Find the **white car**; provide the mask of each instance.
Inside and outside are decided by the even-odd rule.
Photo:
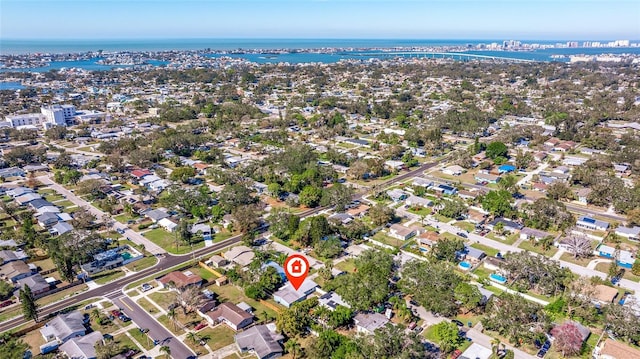
[[[152,286],[147,283],[146,283],[141,286],[142,293],[143,292],[145,292],[150,290],[153,289],[153,286]]]

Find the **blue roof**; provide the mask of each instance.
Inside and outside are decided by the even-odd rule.
[[[511,165],[506,164],[502,165],[499,168],[500,171],[513,171],[515,170],[515,166]]]
[[[584,217],[580,219],[584,222],[585,222],[593,224],[595,224],[596,220],[588,217]]]

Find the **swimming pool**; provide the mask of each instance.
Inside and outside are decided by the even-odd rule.
[[[494,273],[493,273],[489,275],[490,279],[500,284],[505,284],[507,280],[502,276],[498,274]]]
[[[469,262],[463,261],[458,264],[458,265],[461,269],[465,270],[469,270],[471,268],[471,264]]]
[[[131,259],[133,256],[128,252],[123,252],[121,255],[125,261]]]

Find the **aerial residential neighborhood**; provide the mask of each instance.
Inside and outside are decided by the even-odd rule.
[[[21,81],[24,89],[0,91],[0,321],[1,341],[26,358],[481,358],[639,358],[640,337],[640,139],[640,72],[634,59],[594,64],[413,57],[339,61],[335,63],[259,64],[236,56],[202,57],[200,52],[147,52],[146,56],[184,66],[119,68],[108,72],[75,68],[44,72],[1,72],[2,81]],[[292,254],[302,254],[309,262],[309,272],[299,288],[287,279],[284,261]]]

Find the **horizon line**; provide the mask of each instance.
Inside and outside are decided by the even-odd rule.
[[[433,40],[486,41],[507,40],[524,41],[528,42],[535,41],[612,41],[619,40],[640,41],[640,39],[622,38],[606,38],[608,39],[596,38],[541,38],[536,39],[532,38],[507,37],[479,38],[453,37],[435,37],[431,38],[427,37],[258,37],[195,37],[191,36],[179,37],[168,36],[166,37],[100,37],[78,38],[5,38],[0,37],[0,41],[92,41],[101,40],[124,41],[155,40],[294,40],[298,41],[321,40],[401,40],[424,41]]]

